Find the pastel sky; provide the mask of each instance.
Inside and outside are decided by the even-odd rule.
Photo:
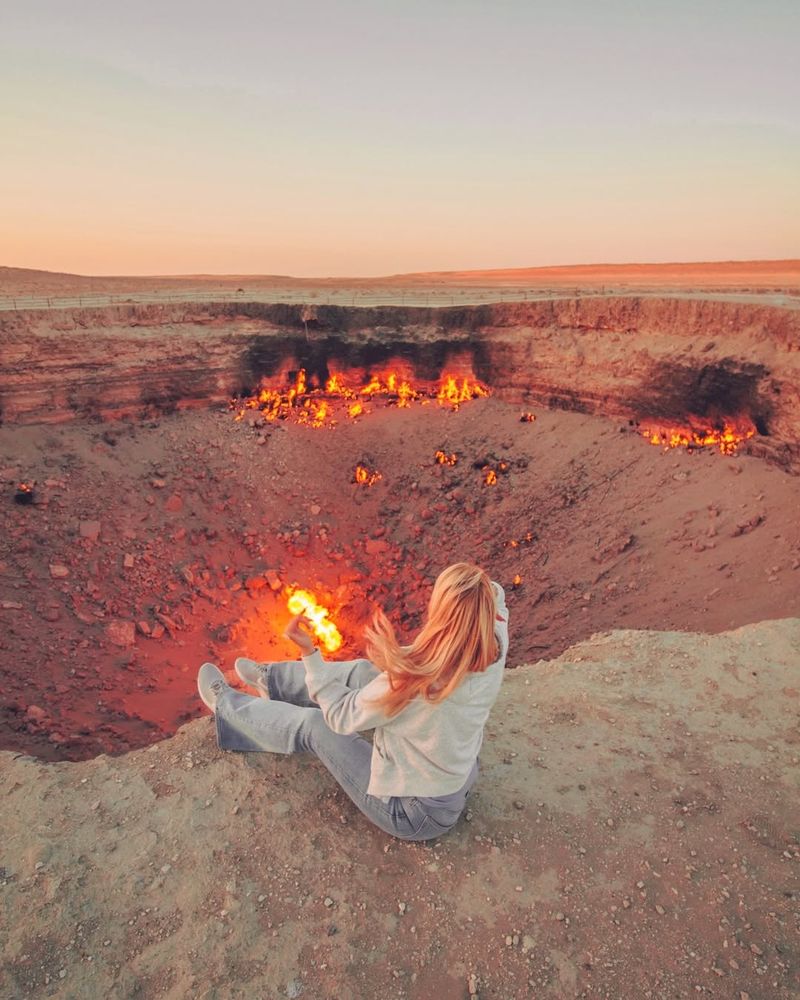
[[[578,263],[756,259],[800,257],[800,2],[796,0],[355,0],[136,0],[6,0],[0,7],[0,264],[95,274],[270,273],[305,275],[375,275],[418,270],[504,267]]]

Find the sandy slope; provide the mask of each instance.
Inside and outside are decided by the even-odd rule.
[[[800,619],[753,625],[718,636],[621,631],[593,637],[554,660],[507,673],[482,752],[482,775],[468,815],[450,835],[429,845],[401,844],[369,826],[314,760],[218,752],[208,718],[191,723],[170,740],[119,758],[47,765],[12,753],[0,754],[0,779],[4,803],[0,905],[6,937],[1,975],[3,997],[320,998],[467,998],[470,974],[481,998],[556,997],[670,998],[693,996],[786,1000],[800,989],[797,925],[800,850],[798,794],[800,665]]]

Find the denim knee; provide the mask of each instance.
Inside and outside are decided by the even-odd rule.
[[[320,709],[308,709],[295,735],[295,751],[314,752],[317,736],[326,732],[330,732]]]

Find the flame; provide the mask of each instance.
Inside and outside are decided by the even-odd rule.
[[[356,467],[354,474],[354,481],[356,484],[363,485],[370,487],[376,482],[382,479],[382,474],[376,470],[372,471],[359,464]]]
[[[522,583],[522,578],[520,574],[515,574],[515,575],[512,581],[512,588],[517,589]]]
[[[536,418],[535,414],[531,412],[523,412],[520,417],[520,422],[534,422]]]
[[[740,444],[754,436],[757,430],[749,422],[736,425],[725,420],[721,428],[702,425],[698,428],[689,426],[683,427],[654,427],[640,428],[640,432],[651,444],[662,447],[666,450],[682,447],[690,450],[712,446],[717,446],[721,454],[732,455],[736,453]]]
[[[495,485],[497,482],[497,473],[492,469],[488,467],[484,467],[483,471],[484,473],[484,481],[485,485]]]
[[[436,397],[441,405],[448,405],[457,410],[461,403],[489,394],[487,388],[476,382],[470,383],[467,378],[463,378],[460,387],[455,376],[443,376]]]
[[[303,613],[310,621],[312,630],[315,635],[329,652],[334,652],[342,646],[342,637],[336,625],[330,620],[328,609],[322,605],[318,604],[313,594],[306,590],[298,588],[288,588],[288,609],[294,615]]]
[[[17,492],[22,493],[31,493],[33,490],[33,485],[28,482],[20,482],[17,487]]]
[[[366,383],[356,388],[347,385],[343,373],[331,373],[322,388],[309,386],[306,370],[301,368],[296,374],[292,385],[287,389],[282,390],[263,385],[256,395],[229,401],[236,421],[244,419],[248,410],[256,410],[265,421],[283,420],[293,417],[299,423],[314,427],[335,426],[335,404],[342,401],[347,404],[347,415],[352,419],[367,412],[363,403],[384,396],[387,404],[406,409],[418,401],[423,405],[434,399],[441,405],[457,410],[463,402],[489,395],[489,388],[470,378],[464,376],[459,383],[456,376],[444,374],[436,386],[416,388],[398,372],[392,371],[372,375]]]
[[[435,459],[438,464],[443,465],[453,466],[457,464],[458,458],[455,453],[448,454],[441,450],[437,450],[435,454]]]

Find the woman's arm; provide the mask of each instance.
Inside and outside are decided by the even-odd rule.
[[[380,707],[373,703],[389,690],[387,674],[381,673],[362,688],[352,689],[333,677],[319,651],[315,650],[302,656],[306,672],[306,684],[310,695],[319,705],[326,723],[333,732],[349,734],[386,725],[391,721]]]
[[[284,634],[300,648],[306,672],[306,684],[311,698],[319,704],[326,724],[336,733],[349,734],[384,725],[390,721],[381,708],[373,703],[389,689],[387,674],[381,674],[359,689],[351,689],[333,676],[309,634],[302,629],[301,624],[309,624],[303,615],[297,615],[291,621]]]
[[[506,603],[505,591],[500,584],[494,581],[490,581],[495,594],[497,607],[497,614],[500,620],[508,622],[508,611]]]

